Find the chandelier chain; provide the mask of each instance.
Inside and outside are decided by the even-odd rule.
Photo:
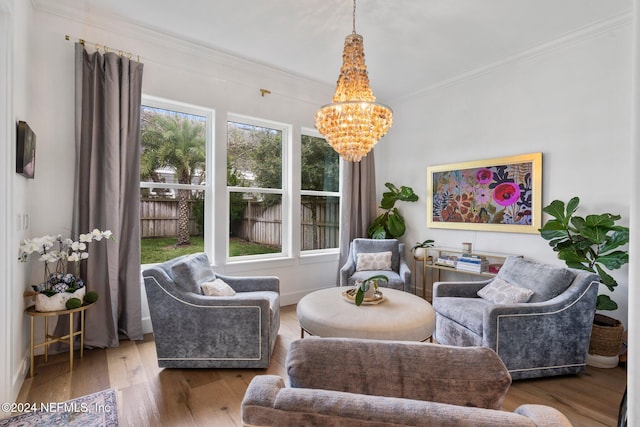
[[[353,0],[353,8],[352,27],[353,27],[352,32],[354,34],[356,34],[356,0]]]

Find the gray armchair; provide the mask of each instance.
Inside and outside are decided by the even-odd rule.
[[[484,346],[495,350],[508,368],[513,379],[518,379],[579,373],[585,369],[599,283],[598,275],[582,271],[536,263],[525,259],[512,257],[508,258],[496,277],[519,287],[535,291],[528,302],[497,304],[477,296],[477,292],[491,281],[473,282],[438,282],[434,283],[433,304],[436,314],[436,327],[435,338],[440,344],[460,346]]]
[[[155,341],[158,363],[159,367],[178,368],[267,368],[275,345],[280,323],[280,308],[279,279],[275,277],[231,277],[218,274],[213,271],[205,253],[179,257],[144,270],[143,275]],[[236,292],[234,296],[207,296],[202,294],[200,284],[220,278]]]
[[[348,258],[344,266],[340,270],[340,286],[350,286],[354,285],[356,280],[364,280],[374,275],[382,274],[388,277],[388,283],[380,283],[381,286],[397,289],[409,292],[413,291],[411,276],[411,270],[406,262],[404,250],[405,246],[396,239],[374,239],[356,238],[351,242]],[[358,254],[368,254],[391,251],[391,270],[371,270],[357,271],[358,258]]]

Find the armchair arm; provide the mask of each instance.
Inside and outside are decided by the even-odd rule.
[[[348,286],[349,282],[349,277],[355,273],[356,267],[355,263],[350,254],[346,262],[340,270],[340,286]]]
[[[553,407],[535,404],[525,404],[518,407],[514,412],[530,419],[537,426],[549,426],[551,425],[559,427],[572,427],[572,425],[565,415]]]
[[[219,278],[225,282],[237,292],[268,291],[279,292],[279,278],[275,276],[228,276],[216,273],[216,278]]]
[[[477,297],[477,292],[490,282],[492,279],[481,281],[473,281],[451,282],[435,282],[433,285],[433,297],[457,297],[470,298]]]

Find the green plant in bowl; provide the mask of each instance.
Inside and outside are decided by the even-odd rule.
[[[355,296],[355,305],[360,306],[363,302],[365,297],[365,293],[369,290],[371,286],[374,286],[377,291],[378,289],[378,282],[381,281],[388,282],[388,277],[384,275],[374,275],[364,280],[361,285],[358,286]]]

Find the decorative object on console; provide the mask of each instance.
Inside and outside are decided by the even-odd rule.
[[[540,225],[541,212],[542,164],[542,152],[522,155],[428,167],[427,186],[427,227],[439,228],[530,233],[536,233]]]
[[[558,254],[558,258],[564,261],[570,267],[588,271],[598,274],[601,283],[612,293],[619,284],[606,270],[617,270],[629,262],[628,252],[620,248],[629,243],[629,228],[615,224],[622,216],[608,213],[588,215],[584,218],[576,215],[580,201],[579,197],[572,197],[567,204],[556,199],[542,210],[553,217],[539,230],[541,235]],[[624,327],[615,319],[600,314],[595,316],[590,345],[589,354],[611,358],[611,368],[618,365],[617,357],[622,345]],[[608,295],[600,294],[597,298],[596,310],[615,310],[618,306]]]
[[[28,260],[29,255],[36,253],[40,255],[39,260],[44,262],[44,282],[32,286],[34,292],[25,292],[25,296],[35,296],[36,306],[36,311],[58,311],[68,309],[67,303],[72,307],[77,306],[77,301],[71,301],[76,299],[81,301],[81,303],[88,304],[97,300],[97,294],[93,292],[86,292],[85,282],[80,278],[80,265],[81,261],[88,258],[88,244],[93,241],[99,241],[114,238],[110,230],[102,231],[95,229],[88,233],[80,235],[78,241],[74,241],[69,238],[63,239],[61,235],[48,235],[41,237],[24,240],[19,249],[19,261],[24,262]],[[73,262],[73,268],[68,264]],[[53,271],[50,264],[54,264]],[[73,273],[68,272],[73,269]]]
[[[425,260],[427,257],[426,248],[433,247],[435,241],[431,239],[428,239],[421,242],[417,242],[410,250],[414,253],[414,257],[419,260]]]
[[[353,0],[353,32],[345,38],[343,57],[343,62],[337,84],[336,90],[331,103],[320,108],[315,114],[315,126],[333,148],[345,161],[359,162],[387,132],[392,124],[392,112],[390,108],[384,105],[375,103],[376,99],[369,85],[364,55],[363,37],[355,32],[356,1]]]
[[[403,217],[395,206],[396,201],[401,201],[414,202],[418,200],[418,196],[414,192],[412,188],[403,185],[399,190],[394,184],[387,182],[385,185],[389,191],[384,192],[380,205],[380,208],[386,211],[377,217],[368,229],[367,233],[370,238],[377,239],[398,238],[405,234],[406,229],[406,225]]]
[[[27,178],[34,178],[35,173],[36,147],[36,135],[32,130],[27,123],[23,121],[19,121],[17,125],[16,158],[16,173],[20,173]]]
[[[477,273],[487,272],[489,267],[489,262],[487,258],[482,256],[470,255],[463,255],[458,257],[456,261],[455,267],[457,270],[466,271]]]

